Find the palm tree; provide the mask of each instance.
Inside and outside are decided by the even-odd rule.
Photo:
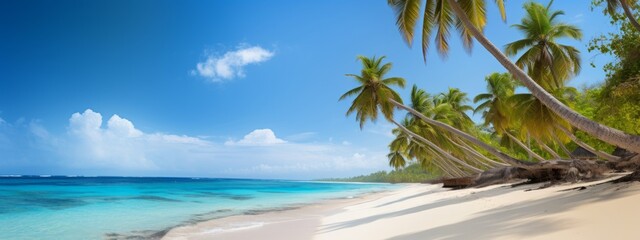
[[[473,111],[473,107],[467,104],[469,100],[466,93],[457,88],[452,88],[450,87],[446,93],[441,93],[438,100],[439,100],[450,105],[452,110],[457,117],[458,118],[454,125],[456,127],[463,130],[467,130],[473,127],[473,122],[470,117],[465,113],[468,111]]]
[[[487,93],[483,93],[476,96],[473,100],[474,103],[482,102],[474,109],[474,114],[481,112],[483,117],[485,126],[491,125],[496,133],[500,135],[507,129],[509,128],[510,120],[509,111],[511,110],[507,100],[514,94],[515,88],[515,83],[511,75],[507,73],[494,73],[484,78],[487,82]]]
[[[387,63],[382,65],[382,60],[386,57],[375,58],[377,57],[368,58],[360,55],[356,58],[361,61],[362,65],[361,75],[347,74],[357,80],[361,85],[350,90],[341,96],[339,101],[354,95],[358,95],[353,101],[351,106],[346,114],[348,116],[356,111],[356,119],[362,128],[367,120],[376,121],[380,110],[386,119],[391,120],[393,116],[393,105],[387,99],[392,99],[398,102],[403,102],[398,94],[388,86],[395,85],[403,88],[405,84],[405,79],[399,77],[383,78],[386,73],[392,68],[392,63]]]
[[[397,77],[384,78],[392,67],[391,63],[382,64],[383,57],[377,58],[375,57],[369,58],[362,56],[357,56],[362,64],[361,75],[349,74],[346,75],[354,78],[361,85],[348,91],[339,98],[340,101],[350,96],[357,95],[353,101],[351,106],[347,112],[347,116],[356,111],[356,120],[359,122],[361,129],[367,120],[376,121],[378,116],[379,110],[388,121],[392,122],[403,131],[412,137],[418,139],[437,152],[450,160],[470,169],[475,172],[482,172],[482,170],[469,165],[463,161],[456,158],[433,143],[421,136],[412,132],[402,125],[396,122],[393,118],[394,105],[402,102],[398,94],[387,85],[395,85],[404,87],[405,83],[405,79]]]
[[[448,39],[451,27],[455,24],[461,34],[465,48],[470,49],[472,45],[472,36],[486,49],[518,80],[537,98],[551,110],[577,128],[605,142],[636,152],[640,152],[640,136],[632,135],[598,123],[585,117],[563,104],[538,84],[520,68],[516,65],[483,35],[482,31],[486,23],[486,4],[484,0],[472,1],[441,0],[426,0],[425,8],[423,16],[422,41],[423,56],[426,60],[427,51],[434,28],[438,29],[435,36],[438,52],[444,56],[448,50]],[[405,41],[411,46],[416,23],[420,15],[421,1],[417,0],[388,0],[388,4],[392,7],[396,14],[398,27]],[[503,19],[506,19],[503,0],[495,0],[498,6]]]
[[[391,153],[388,154],[390,167],[391,166],[397,169],[405,166],[407,162],[407,159],[416,159],[421,165],[426,166],[433,164],[445,173],[445,175],[452,177],[458,177],[468,175],[462,170],[458,169],[455,163],[462,160],[456,159],[449,162],[446,157],[431,148],[415,140],[408,132],[396,127],[393,131],[393,133],[396,137],[389,146]],[[402,123],[402,126],[406,127],[411,133],[416,132],[425,133],[420,131],[421,126],[416,126],[416,122],[409,118],[405,118]]]
[[[474,111],[474,113],[482,112],[483,119],[485,120],[483,124],[485,126],[492,125],[495,132],[497,134],[507,138],[512,142],[514,142],[523,149],[531,156],[541,161],[545,160],[509,132],[509,129],[512,124],[514,117],[512,117],[512,105],[510,99],[514,94],[515,88],[515,83],[510,74],[506,73],[494,73],[484,78],[487,82],[487,93],[478,94],[474,99],[474,103],[483,102],[478,105]]]
[[[527,2],[524,7],[527,13],[520,24],[512,25],[525,34],[525,38],[510,43],[505,46],[505,54],[508,56],[513,56],[522,51],[525,51],[517,60],[515,64],[521,68],[527,70],[528,75],[532,77],[537,83],[547,90],[557,88],[564,86],[564,81],[573,76],[577,75],[581,68],[580,63],[579,51],[574,47],[557,43],[556,40],[567,37],[578,40],[582,39],[582,31],[575,26],[557,22],[557,16],[565,15],[563,11],[550,11],[551,2],[546,7],[538,3],[532,2]]]
[[[607,4],[607,11],[608,11],[610,15],[614,15],[617,9],[621,7],[623,10],[625,15],[629,20],[634,27],[639,31],[640,31],[640,25],[633,15],[633,13],[630,8],[628,4],[635,4],[638,2],[635,0],[606,0]]]
[[[392,99],[388,100],[396,106],[396,107],[407,111],[424,122],[437,127],[450,133],[467,141],[468,141],[490,153],[506,163],[510,164],[510,165],[524,168],[528,168],[531,164],[512,157],[506,154],[473,136],[467,133],[453,127],[445,123],[432,119],[417,111],[403,104]]]

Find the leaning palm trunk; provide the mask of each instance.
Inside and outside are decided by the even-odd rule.
[[[595,149],[589,145],[583,142],[579,139],[570,131],[562,126],[556,125],[556,127],[562,131],[568,136],[578,145],[588,151],[596,155],[601,158],[611,161],[619,161],[621,157],[614,156]]]
[[[446,157],[443,156],[433,149],[423,145],[421,142],[417,141],[414,140],[414,142],[427,151],[428,151],[435,156],[432,158],[432,162],[437,163],[441,170],[442,170],[452,177],[461,177],[466,175],[466,174],[452,163],[451,162],[446,160]]]
[[[401,130],[412,137],[417,139],[428,145],[428,146],[436,151],[447,159],[457,163],[476,173],[480,173],[484,171],[470,165],[463,161],[456,158],[436,145],[425,138],[409,130],[404,126],[403,125],[398,123],[395,120],[391,119],[389,120],[401,129]]]
[[[553,137],[555,141],[565,153],[569,158],[573,158],[571,151],[569,151],[561,140],[557,137],[556,133],[552,131],[552,137]]]
[[[616,129],[600,124],[585,117],[564,105],[541,87],[522,70],[513,63],[495,46],[473,25],[456,0],[447,0],[452,9],[466,29],[473,35],[475,39],[489,51],[512,75],[528,88],[531,93],[546,106],[561,117],[577,128],[605,142],[627,149],[631,151],[640,153],[640,136],[628,134]]]
[[[472,162],[483,166],[487,168],[493,168],[490,165],[485,163],[473,154],[470,149],[467,148],[461,145],[449,137],[445,135],[444,137],[445,139],[456,147],[462,150],[462,152],[466,158],[466,159],[471,160],[472,160]]]
[[[545,150],[547,152],[552,155],[554,159],[561,159],[561,156],[548,146],[544,143],[541,141],[537,139],[535,139],[539,146]]]
[[[531,161],[532,161],[533,155],[533,151],[530,150],[531,146],[530,140],[530,136],[527,132],[527,143],[526,147],[524,147],[528,154],[528,160]],[[518,140],[514,140],[514,139],[511,135],[510,138],[518,143]],[[538,159],[538,160],[543,161],[543,160]],[[519,144],[521,147],[523,146]]]
[[[626,0],[619,0],[623,9],[624,13],[634,27],[638,31],[640,31],[640,25],[633,15],[632,11],[630,9]]]
[[[493,166],[491,167],[504,166],[508,166],[510,165],[498,162],[497,162],[485,156],[474,149],[473,148],[462,141],[460,143],[454,142],[452,143],[457,146],[464,150],[469,152],[474,155],[478,158],[487,162]]]
[[[450,160],[445,157],[440,157],[442,158],[439,158],[450,170],[451,171],[455,173],[454,177],[462,177],[468,175],[467,173],[466,173],[457,166],[456,165],[453,161]],[[436,153],[436,155],[441,156],[441,155]]]
[[[438,127],[449,132],[470,142],[474,144],[487,151],[501,160],[513,166],[521,167],[526,169],[530,168],[531,163],[525,162],[514,158],[504,153],[482,141],[474,137],[469,134],[455,128],[447,124],[437,121],[425,116],[421,113],[412,108],[409,107],[398,102],[393,99],[389,98],[388,100],[400,109],[404,109],[425,122]]]
[[[528,147],[528,146],[521,142],[515,137],[506,131],[505,132],[505,133],[510,139],[516,143],[522,148],[531,156],[536,159],[540,161],[544,161],[547,159],[545,159],[536,153]]]
[[[452,172],[451,174],[451,170],[447,169],[439,162],[434,160],[435,161],[432,161],[433,164],[442,171],[444,176],[449,177],[455,177],[455,176]]]
[[[431,159],[432,164],[433,163],[444,172],[449,176],[454,177],[461,177],[463,173],[454,166],[447,161],[441,155],[429,148],[425,146],[421,143],[417,141],[415,143],[417,144],[428,151],[435,156]]]
[[[462,149],[465,157],[466,157],[466,159],[472,160],[472,162],[477,164],[484,168],[489,169],[493,168],[493,166],[492,166],[487,163],[486,163],[479,158],[467,149],[464,148],[460,145],[456,143],[454,143],[454,144]]]

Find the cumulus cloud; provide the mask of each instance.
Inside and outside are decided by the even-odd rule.
[[[254,146],[266,146],[270,145],[286,143],[284,140],[277,138],[274,132],[270,129],[257,129],[244,136],[241,140],[237,141],[233,141],[229,140],[230,141],[225,142],[225,145],[231,145]]]
[[[241,47],[234,51],[227,52],[221,56],[209,54],[203,62],[197,63],[196,68],[197,69],[191,72],[212,81],[217,82],[245,76],[244,67],[250,64],[255,64],[266,61],[273,57],[275,53],[259,46],[248,46],[246,47]]]
[[[270,129],[256,129],[237,141],[217,142],[198,137],[161,133],[148,133],[137,128],[132,121],[115,114],[105,121],[101,113],[88,109],[71,115],[66,132],[59,134],[48,131],[40,121],[23,121],[12,124],[4,122],[0,126],[0,168],[9,173],[16,174],[56,174],[186,176],[311,179],[316,178],[353,176],[388,168],[384,146],[380,146],[381,151],[374,151],[350,145],[327,143],[302,143],[282,140]]]

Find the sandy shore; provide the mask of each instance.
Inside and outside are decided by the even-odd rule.
[[[408,185],[396,191],[368,195],[353,199],[333,200],[292,210],[252,215],[235,216],[172,229],[163,239],[316,239],[320,240],[353,239],[559,239],[638,239],[640,216],[640,183],[598,184],[604,181],[563,185],[529,191],[541,185],[527,185],[513,188],[508,185],[499,185],[476,189],[468,189],[452,191],[443,189],[438,185]]]

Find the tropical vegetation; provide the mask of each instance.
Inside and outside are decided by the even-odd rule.
[[[380,171],[366,175],[362,175],[348,178],[342,178],[320,179],[322,181],[353,182],[367,182],[390,183],[423,183],[438,179],[441,174],[438,169],[425,169],[422,165],[415,163],[405,167],[405,168],[389,171]]]
[[[503,178],[517,177],[534,178],[542,172],[552,170],[566,175],[595,176],[605,165],[578,158],[572,152],[579,147],[603,161],[609,161],[608,168],[635,166],[629,159],[640,160],[632,154],[623,157],[609,154],[615,148],[626,149],[630,152],[640,152],[640,67],[639,63],[640,35],[628,13],[623,15],[615,11],[616,6],[638,10],[636,1],[620,0],[619,5],[608,3],[607,10],[613,21],[621,27],[621,31],[592,40],[589,50],[614,55],[617,60],[604,66],[608,74],[604,84],[579,90],[566,84],[581,71],[580,52],[572,46],[557,41],[561,39],[581,41],[582,33],[579,27],[559,21],[564,12],[552,9],[552,1],[545,5],[534,2],[524,3],[526,14],[520,23],[511,26],[522,33],[523,38],[515,40],[504,47],[504,52],[497,49],[481,32],[486,23],[486,1],[426,0],[422,18],[422,49],[425,61],[431,38],[435,38],[436,50],[444,57],[449,49],[448,38],[453,27],[460,31],[465,49],[471,49],[474,38],[490,51],[509,72],[491,73],[485,77],[487,91],[474,97],[475,108],[471,107],[469,95],[454,87],[442,93],[432,93],[413,85],[406,105],[393,87],[405,88],[406,80],[400,77],[386,77],[392,67],[391,63],[384,63],[384,57],[358,57],[363,66],[359,74],[347,74],[360,85],[344,93],[340,100],[354,97],[347,115],[355,113],[361,129],[367,121],[376,121],[379,113],[396,126],[393,132],[395,137],[389,145],[389,165],[399,170],[417,163],[424,169],[436,171],[447,177],[462,177],[476,174],[489,175],[499,168]],[[388,0],[396,15],[396,22],[405,42],[411,46],[422,0]],[[476,125],[469,116],[471,112],[481,115],[484,121]],[[401,121],[396,121],[395,109],[408,111]],[[506,15],[502,0],[495,0],[503,19]],[[595,0],[592,5],[597,8],[603,1]],[[514,63],[507,56],[516,58]]]

